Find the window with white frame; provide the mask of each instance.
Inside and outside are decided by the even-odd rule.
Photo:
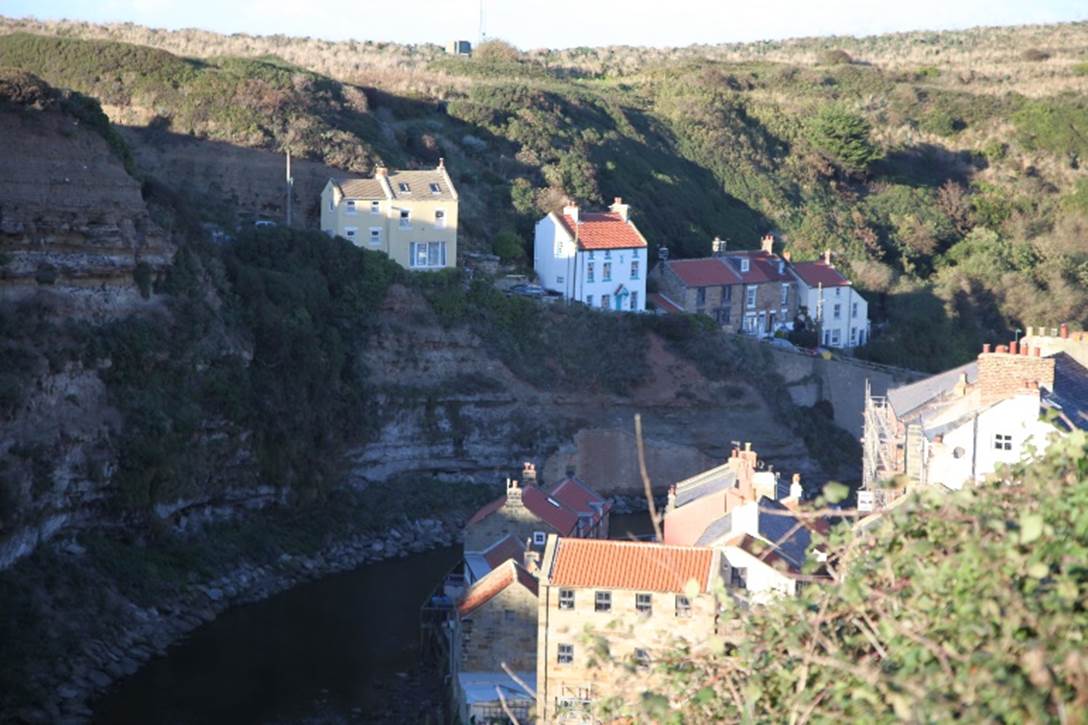
[[[372,246],[380,246],[382,241],[382,227],[370,227],[369,232],[369,241]]]
[[[751,333],[755,333],[757,324],[757,317],[753,314],[749,314],[744,316],[744,328],[746,332]]]
[[[575,592],[571,589],[560,589],[559,592],[558,607],[562,610],[573,610],[575,605]]]
[[[636,610],[641,613],[647,615],[652,614],[652,595],[649,593],[636,593],[635,604]]]
[[[356,201],[352,199],[345,200],[345,208],[346,214],[351,215],[356,215]]]
[[[781,302],[780,304],[784,306],[788,304],[789,294],[789,283],[783,283],[781,287]]]
[[[610,296],[606,294],[601,296],[601,305],[600,305],[602,309],[610,309]]]
[[[631,263],[631,268],[630,279],[634,280],[638,280],[640,272],[638,259],[633,259]]]
[[[370,214],[375,215],[380,214],[380,201],[372,201],[370,205]]]
[[[611,259],[611,254],[610,250],[605,250],[604,253],[604,257],[607,261],[607,259]]]
[[[994,450],[1012,451],[1012,436],[1009,434],[1004,434],[998,433],[994,435]]]
[[[411,189],[409,184],[405,182],[401,182],[398,184],[398,188],[401,193],[407,194],[411,194]]]
[[[344,236],[350,240],[355,241],[357,234],[357,227],[353,226],[344,226]]]
[[[446,257],[446,242],[419,242],[410,244],[410,266],[414,268],[430,268],[445,267],[447,262]]]
[[[638,291],[630,293],[630,309],[636,311],[640,308],[638,307],[639,301]]]
[[[573,662],[574,648],[572,644],[561,644],[558,645],[557,660],[557,664],[570,664]]]
[[[841,305],[836,303],[833,307],[833,319],[837,320],[841,318]]]
[[[595,591],[595,604],[594,608],[596,612],[607,612],[611,610],[611,598],[612,596],[610,591]]]
[[[757,286],[746,286],[746,309],[754,309],[756,305],[757,290]]]
[[[836,347],[840,345],[841,339],[841,334],[839,329],[833,329],[831,336],[831,345]]]
[[[602,265],[602,281],[607,282],[611,281],[611,262],[605,261]]]
[[[429,182],[429,188],[431,193],[436,195],[441,193],[441,189],[439,184],[435,182]]]
[[[445,228],[446,224],[446,215],[444,210],[439,209],[435,211],[435,226],[438,228]]]
[[[732,567],[730,570],[730,586],[734,588],[743,589],[747,589],[747,573],[746,568],[740,567]]]
[[[852,316],[856,317],[858,314],[858,305],[857,301],[852,303],[851,312]]]
[[[636,648],[634,651],[634,656],[635,662],[638,667],[649,667],[651,663],[651,659],[648,650],[641,648]]]
[[[850,337],[850,344],[852,347],[857,345],[857,338],[858,330],[856,327],[852,327]]]
[[[590,261],[586,263],[586,281],[591,283],[595,281],[594,271],[594,262]]]
[[[750,271],[750,260],[746,257],[740,259],[740,268],[742,273],[746,273]]]
[[[411,214],[410,210],[400,210],[399,215],[399,226],[402,228],[411,228]]]
[[[679,618],[690,618],[692,614],[690,600],[687,596],[681,595],[676,595],[675,600],[675,616]]]
[[[592,307],[593,305],[594,298],[592,294],[588,294],[590,295],[586,295],[585,302],[586,306]]]
[[[544,545],[546,542],[546,533],[542,531],[534,531],[533,536],[533,543],[536,545]]]

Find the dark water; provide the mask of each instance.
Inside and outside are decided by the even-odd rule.
[[[96,705],[94,722],[114,724],[233,724],[256,723],[390,721],[391,698],[403,697],[408,687],[398,675],[415,669],[419,644],[419,607],[435,585],[460,558],[460,548],[447,548],[364,566],[356,570],[306,583],[261,602],[228,610],[113,687]]]
[[[261,602],[228,610],[116,685],[95,704],[95,723],[115,725],[180,725],[199,724],[391,722],[403,719],[404,708],[394,700],[412,696],[415,686],[397,673],[415,673],[419,643],[419,606],[460,557],[460,548],[447,548],[373,564],[298,586]],[[612,537],[621,539],[653,533],[647,513],[612,516],[610,527]]]

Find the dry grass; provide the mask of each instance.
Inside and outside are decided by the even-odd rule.
[[[843,50],[858,63],[870,64],[887,70],[922,75],[927,84],[988,94],[1015,92],[1034,98],[1070,91],[1088,91],[1088,77],[1074,73],[1074,66],[1088,60],[1088,21],[1050,25],[1021,26],[937,32],[918,31],[863,37],[804,38],[765,42],[691,46],[684,48],[641,48],[614,46],[588,49],[532,50],[522,56],[545,67],[568,69],[589,76],[629,76],[671,61],[703,58],[731,62],[759,61],[816,66],[828,51]],[[433,70],[432,63],[445,56],[442,48],[433,44],[408,45],[370,41],[332,41],[282,36],[223,35],[194,29],[168,31],[134,25],[0,18],[0,33],[22,30],[35,33],[114,40],[151,46],[189,57],[277,55],[285,60],[335,78],[412,95],[443,99],[458,82],[445,73]]]

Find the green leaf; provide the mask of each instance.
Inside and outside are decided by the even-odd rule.
[[[823,491],[824,498],[830,503],[838,503],[845,499],[850,493],[849,487],[839,482],[831,481],[824,486]]]
[[[1019,540],[1021,544],[1027,544],[1032,542],[1039,538],[1043,532],[1043,517],[1039,514],[1029,514],[1025,513],[1020,516],[1020,533]]]

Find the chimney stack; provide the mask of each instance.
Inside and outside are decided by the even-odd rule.
[[[518,508],[522,506],[522,492],[517,481],[507,478],[506,483],[506,501],[505,506],[513,508]]]
[[[769,254],[773,254],[773,250],[774,240],[773,234],[767,234],[762,237],[761,244],[761,249],[764,253]]]
[[[831,250],[826,248],[824,255],[824,261],[825,265],[830,266],[832,265],[831,258]]]
[[[989,343],[984,343],[982,347],[982,353],[985,354],[989,354],[991,351],[991,344]]]
[[[570,217],[576,224],[579,223],[580,210],[577,204],[569,204],[564,206],[562,211],[563,215]]]
[[[531,485],[536,483],[537,477],[535,466],[532,462],[525,462],[523,465],[522,478],[526,483]]]
[[[383,177],[388,176],[388,171],[387,167],[383,166],[379,166],[375,168],[375,177]]]
[[[787,250],[784,250],[781,255],[783,259],[787,262],[791,262],[792,261],[791,252]]]
[[[722,240],[717,235],[712,241],[712,256],[722,256],[726,251],[726,242]]]
[[[630,208],[628,204],[624,204],[621,197],[615,197],[613,203],[610,207],[610,211],[619,215],[624,222],[629,221],[629,210]]]
[[[438,170],[444,169],[444,157],[439,157],[438,164],[436,168]]]
[[[1009,349],[1011,354],[1015,355],[1019,355],[1019,342],[1015,340],[1010,342]]]
[[[662,246],[657,249],[657,256],[659,260],[663,262],[668,261],[669,257],[669,251],[667,247]]]
[[[671,511],[676,508],[677,492],[676,485],[674,484],[669,487],[667,495],[667,511]]]
[[[1037,386],[1053,389],[1055,359],[1041,357],[1039,347],[1032,348],[1034,355],[1026,356],[1017,352],[1015,342],[1011,351],[1009,346],[1000,345],[991,353],[986,345],[978,358],[978,385],[981,392],[981,405],[989,405],[1021,392],[1026,380],[1036,381]]]
[[[1059,329],[1059,333],[1060,337],[1064,339],[1069,337],[1069,328],[1067,323],[1061,323]]]

